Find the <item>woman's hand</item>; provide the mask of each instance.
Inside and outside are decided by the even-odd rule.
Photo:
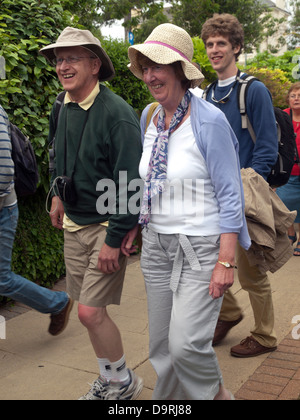
[[[209,291],[213,299],[217,299],[222,297],[227,290],[233,285],[234,281],[234,269],[229,269],[225,267],[218,263],[217,263],[215,268],[213,272],[210,284]]]
[[[209,292],[213,299],[217,299],[222,297],[227,290],[233,285],[234,281],[234,268],[227,268],[218,262],[217,262],[210,281]],[[238,235],[234,233],[229,233],[227,234],[222,234],[221,237],[219,258],[218,260],[223,262],[227,262],[234,266],[236,247]]]

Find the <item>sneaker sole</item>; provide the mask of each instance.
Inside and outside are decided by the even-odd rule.
[[[136,389],[134,393],[130,399],[131,400],[136,400],[139,396],[141,393],[143,389],[143,380],[141,378],[137,377],[137,380]]]

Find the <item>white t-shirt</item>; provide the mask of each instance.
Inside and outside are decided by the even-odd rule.
[[[219,223],[219,213],[218,204],[205,161],[196,143],[191,124],[190,117],[170,136],[168,150],[168,164],[167,177],[168,181],[166,190],[157,196],[154,203],[152,201],[152,209],[150,223],[149,227],[158,233],[167,234],[171,234],[180,233],[189,236],[203,236],[216,235],[220,234]],[[154,141],[157,136],[157,130],[152,119],[145,136],[143,153],[140,165],[140,175],[142,179],[146,178],[149,162]]]
[[[203,94],[204,91],[201,88],[197,87],[195,88],[191,88],[190,91],[196,96],[202,98]]]

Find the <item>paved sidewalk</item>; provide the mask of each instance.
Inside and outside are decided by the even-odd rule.
[[[49,318],[19,304],[9,305],[0,308],[0,315],[6,318],[6,340],[0,340],[0,400],[75,400],[89,390],[89,384],[98,376],[98,367],[85,329],[78,320],[76,306],[72,311],[68,328],[61,336],[54,338],[47,333]],[[250,359],[237,359],[230,356],[229,349],[250,334],[253,318],[248,296],[236,282],[233,289],[244,311],[245,318],[242,323],[235,327],[224,341],[216,350],[226,386],[241,400],[294,400],[300,397],[300,340],[292,339],[292,318],[300,314],[300,286],[299,275],[300,259],[293,257],[278,274],[271,275],[276,321],[276,329],[280,344],[276,352]],[[144,389],[139,399],[150,400],[155,381],[155,374],[148,359],[148,325],[146,295],[138,257],[133,257],[130,261],[127,271],[122,303],[120,307],[112,307],[109,312],[119,327],[122,334],[128,366],[134,369],[144,380]],[[65,290],[64,280],[56,284],[55,289]]]
[[[300,396],[300,341],[294,341],[289,333],[278,347],[278,350],[270,355],[256,370],[235,395],[236,399],[245,400],[298,400]]]

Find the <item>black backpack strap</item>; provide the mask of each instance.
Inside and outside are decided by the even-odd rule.
[[[62,104],[63,104],[66,93],[67,92],[63,91],[57,96],[55,104],[55,131],[56,131],[59,119],[60,114],[62,109]]]

